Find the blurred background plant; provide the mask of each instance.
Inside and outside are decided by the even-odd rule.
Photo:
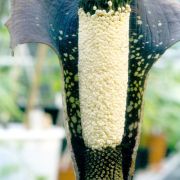
[[[175,147],[177,143],[180,139],[180,129],[179,131],[180,123],[180,63],[179,59],[180,55],[180,43],[178,43],[169,50],[166,53],[159,62],[156,63],[153,68],[150,72],[147,85],[145,96],[145,108],[144,112],[143,131],[145,134],[150,133],[153,129],[155,130],[162,131],[166,136],[167,142],[169,147]]]
[[[0,123],[12,122],[21,122],[24,120],[23,115],[23,111],[25,111],[28,102],[28,98],[31,90],[32,80],[32,76],[34,72],[34,67],[36,63],[37,47],[38,45],[34,44],[30,44],[26,45],[22,48],[17,48],[15,57],[13,62],[11,55],[11,49],[9,48],[10,40],[8,31],[4,24],[7,20],[9,16],[9,5],[10,1],[0,0],[0,57],[1,55],[0,67]],[[42,107],[45,109],[53,109],[57,110],[59,107],[56,101],[57,97],[61,92],[62,89],[60,80],[61,74],[59,63],[56,54],[51,50],[47,48],[46,58],[43,64],[38,90],[38,95],[35,104],[37,106]],[[25,52],[22,53],[23,49]]]
[[[2,67],[0,71],[0,110],[0,121],[1,123],[5,123],[9,121],[10,120],[22,121],[22,113],[16,103],[17,97],[16,97],[18,90],[23,90],[23,86],[17,81],[14,81],[13,78],[12,73],[13,73],[12,69],[6,67]]]

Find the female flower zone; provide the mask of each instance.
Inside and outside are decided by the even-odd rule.
[[[169,47],[180,40],[180,3],[176,0],[114,0],[110,1],[106,0],[70,0],[33,0],[29,1],[19,0],[12,0],[12,13],[11,17],[7,23],[11,36],[11,48],[13,49],[18,44],[32,42],[44,43],[52,47],[59,57],[64,76],[64,106],[66,113],[65,123],[67,131],[67,138],[71,149],[72,147],[72,156],[76,173],[77,179],[84,180],[104,179],[117,180],[125,180],[133,178],[135,160],[140,136],[141,114],[144,90],[144,86],[147,75],[152,66]]]

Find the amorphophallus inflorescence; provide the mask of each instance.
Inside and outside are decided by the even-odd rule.
[[[135,160],[140,136],[141,116],[145,81],[148,73],[155,61],[158,60],[165,50],[175,43],[180,40],[180,4],[178,0],[70,0],[12,0],[12,13],[11,17],[7,23],[11,36],[11,46],[12,50],[17,44],[32,42],[37,42],[47,44],[54,49],[60,58],[64,74],[65,105],[66,113],[67,134],[73,157],[77,178],[82,180],[95,179],[125,180],[133,178]]]

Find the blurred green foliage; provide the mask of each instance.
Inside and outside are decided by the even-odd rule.
[[[19,169],[18,165],[14,164],[9,164],[11,165],[6,165],[0,169],[0,179],[4,179],[8,176],[18,171]]]
[[[5,0],[0,0],[0,54],[8,53],[10,52],[9,45],[9,35],[6,27],[5,26],[5,22],[7,21],[8,17],[9,1]]]
[[[0,65],[0,122],[3,123],[10,120],[15,121],[23,121],[23,114],[19,107],[19,106],[26,107],[27,101],[30,93],[33,74],[34,68],[36,61],[37,48],[37,44],[28,44],[27,46],[29,53],[27,56],[28,58],[32,59],[32,66],[27,67],[26,65],[19,66],[9,65]],[[51,107],[55,106],[55,95],[61,91],[61,80],[60,82],[61,73],[58,59],[56,55],[53,51],[49,49],[47,55],[44,65],[43,63],[42,74],[40,80],[39,91],[39,95],[37,98],[37,105],[44,107]],[[9,32],[5,26],[5,22],[9,19],[9,5],[10,1],[0,0],[0,61],[3,60],[4,62],[6,57],[8,62],[11,58],[13,65],[13,60],[11,56],[11,49],[9,48],[10,40]],[[14,79],[14,73],[16,77]],[[6,64],[5,62],[1,64]],[[26,61],[26,59],[23,60]]]
[[[180,65],[179,58],[177,58],[179,51],[180,47],[180,43],[171,48],[173,50],[168,50],[171,55],[167,57],[163,56],[155,66],[151,69],[147,83],[147,86],[144,99],[145,103],[144,113],[143,132],[146,134],[151,133],[152,130],[157,130],[163,132],[166,136],[168,145],[174,147],[176,143],[180,140]]]
[[[23,86],[16,81],[13,81],[12,75],[12,71],[11,69],[6,67],[2,67],[0,71],[0,103],[0,121],[6,123],[6,121],[12,120],[14,119],[17,121],[21,121],[22,119],[22,113],[19,109],[16,103],[17,93],[17,91],[22,90],[23,90]]]
[[[59,61],[56,55],[53,50],[49,49],[45,63],[45,65],[43,69],[42,74],[40,86],[40,104],[46,106],[54,106],[55,96],[56,94],[61,92],[62,91],[61,72]]]

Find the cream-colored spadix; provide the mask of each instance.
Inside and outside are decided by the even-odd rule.
[[[87,146],[94,149],[101,149],[109,146],[114,147],[121,142],[124,131],[126,101],[128,77],[128,65],[129,43],[129,12],[122,12],[124,13],[116,12],[117,13],[111,12],[107,13],[102,11],[98,11],[93,15],[86,14],[81,8],[79,11],[79,65],[78,63],[79,79],[81,118],[83,137]]]

